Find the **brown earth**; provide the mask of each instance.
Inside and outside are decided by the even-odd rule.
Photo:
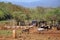
[[[58,30],[47,30],[39,32],[36,30],[38,28],[31,28],[29,32],[29,35],[27,32],[23,33],[17,33],[16,38],[13,38],[12,35],[8,37],[2,36],[1,35],[0,40],[60,40],[60,31]]]
[[[60,40],[60,34],[39,34],[33,33],[31,34],[23,34],[18,37],[15,39],[11,37],[9,38],[0,38],[0,40]]]

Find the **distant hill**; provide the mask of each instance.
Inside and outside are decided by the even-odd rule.
[[[2,9],[10,12],[11,13],[14,11],[20,11],[24,12],[25,10],[26,9],[22,6],[19,6],[11,3],[9,2],[10,3],[0,2],[0,9]]]
[[[23,8],[25,7],[15,5],[9,2],[9,3],[0,2],[0,20],[3,19],[3,20],[6,19],[11,19],[9,18],[13,16],[10,15],[14,12],[26,12],[24,11],[28,9]]]
[[[51,19],[52,21],[54,16],[56,18],[57,16],[57,20],[60,20],[60,7],[55,8],[47,7],[46,8],[44,7],[39,6],[32,8],[27,8],[23,6],[21,6],[18,2],[19,5],[13,3],[7,2],[9,3],[0,2],[0,20],[15,19],[18,21],[21,20],[35,20],[33,19],[41,20],[45,20],[49,19],[50,20]],[[33,4],[33,3],[29,5],[35,6]],[[40,4],[35,4],[38,5]],[[25,3],[25,5],[26,5],[26,4]],[[58,17],[58,15],[59,15],[59,16]],[[54,18],[54,20],[55,20],[55,19]]]

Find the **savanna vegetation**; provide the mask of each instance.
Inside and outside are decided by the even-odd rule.
[[[59,21],[60,22],[60,7],[56,7],[56,8],[45,8],[45,7],[26,8],[22,6],[18,6],[18,5],[16,5],[9,2],[9,3],[0,2],[0,29],[7,29],[7,30],[0,30],[0,40],[5,40],[5,39],[7,40],[12,40],[12,30],[11,31],[9,27],[13,28],[15,25],[14,26],[11,26],[12,25],[15,24],[15,21],[17,22],[17,25],[19,22],[21,22],[21,21],[26,21],[27,20],[28,22],[32,20],[42,21],[43,20],[43,21],[52,22],[54,24],[54,23],[57,23]],[[38,34],[40,32],[35,30],[37,30],[37,27],[36,28],[35,27],[31,29],[29,29],[31,31],[32,34],[28,34],[28,33],[22,33],[23,30],[20,28],[20,29],[16,30],[17,36],[18,39],[16,39],[16,40],[60,40],[60,36],[59,36],[60,35],[60,31],[57,31],[57,30],[55,31],[54,30],[52,31],[52,30],[49,30],[49,31],[43,31],[43,32],[41,30],[42,34]],[[6,38],[9,38],[9,39],[6,39]],[[10,24],[9,26],[8,24]],[[19,27],[18,25],[17,27]],[[14,21],[14,24],[13,21]],[[5,23],[6,23],[6,26]],[[25,25],[24,28],[25,28]],[[16,20],[14,21],[14,20]],[[6,28],[6,27],[8,27]],[[59,28],[60,29],[60,27]],[[34,30],[32,31],[32,30]],[[46,33],[44,34],[44,33]],[[4,37],[4,36],[6,36]],[[5,37],[7,37],[5,38]],[[13,21],[12,20],[13,20]],[[23,23],[23,22],[22,22]],[[55,33],[55,34],[54,34]],[[4,38],[3,38],[4,37]],[[10,38],[9,37],[10,37]],[[1,39],[2,38],[2,39]],[[15,40],[15,39],[14,40]]]
[[[18,22],[24,20],[22,21],[29,20],[39,20],[52,21],[60,21],[60,7],[54,8],[48,8],[40,7],[30,8],[26,8],[21,6],[15,5],[9,2],[9,3],[0,2],[0,21],[5,20],[9,20],[13,19],[17,21]]]

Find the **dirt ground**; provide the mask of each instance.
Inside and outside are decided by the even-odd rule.
[[[24,33],[17,35],[17,37],[16,38],[12,38],[12,36],[10,37],[4,37],[0,38],[0,40],[60,40],[60,31],[54,31],[50,30],[48,31],[44,31],[39,33],[35,32],[31,33],[27,34],[29,33]]]
[[[59,37],[60,34],[23,34],[23,36],[18,36],[20,37],[15,39],[13,38],[0,38],[0,40],[60,40],[60,35]]]
[[[11,36],[5,36],[7,37],[4,36],[0,37],[0,40],[60,40],[60,29],[59,31],[57,30],[46,30],[38,32],[36,29],[38,28],[33,28],[31,29],[30,29],[29,33],[25,32],[23,33],[19,33],[20,31],[19,29],[19,32],[17,32],[16,38],[13,38],[11,34]],[[17,31],[18,31],[18,30],[17,29]],[[0,34],[0,36],[1,36],[1,35]]]

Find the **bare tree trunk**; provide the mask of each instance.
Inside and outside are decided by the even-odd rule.
[[[20,27],[20,23],[19,21],[19,25]]]
[[[53,19],[53,27],[55,25],[55,21]]]

